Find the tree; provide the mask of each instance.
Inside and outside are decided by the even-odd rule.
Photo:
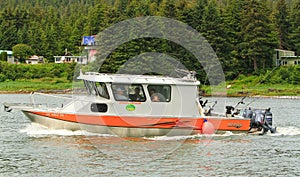
[[[230,47],[228,41],[228,36],[226,35],[226,31],[224,31],[224,24],[219,12],[219,9],[217,9],[217,6],[215,1],[210,1],[204,11],[202,19],[201,32],[203,35],[208,41],[216,53],[223,64],[223,67],[226,68],[225,64],[224,66],[225,60],[227,58],[229,58],[228,55],[231,52],[227,50],[231,48]]]
[[[132,0],[127,6],[126,12],[127,12],[128,17],[132,17],[131,18],[135,17],[146,16],[154,15],[155,14],[151,14],[150,4],[148,0],[141,1],[139,0]]]
[[[33,55],[33,51],[31,47],[29,45],[25,44],[18,44],[12,47],[13,55],[15,57],[20,59],[20,62],[24,62],[26,58],[27,59],[29,56]]]
[[[45,45],[46,36],[43,25],[42,23],[39,23],[35,21],[34,20],[31,24],[31,27],[29,31],[28,30],[29,43],[26,44],[32,47],[33,52],[40,55],[42,51],[46,50],[48,50],[43,47],[44,43]]]
[[[192,19],[192,23],[190,24],[192,27],[200,32],[202,31],[201,28],[203,17],[203,15],[205,11],[205,7],[206,7],[208,3],[207,4],[207,0],[197,0],[197,1],[194,7],[193,8],[192,17],[193,15]]]
[[[0,61],[7,61],[7,52],[1,52]]]
[[[289,34],[289,38],[291,42],[291,49],[295,51],[296,51],[297,54],[300,55],[300,1],[297,1],[293,6],[291,14],[291,22],[290,20],[291,26],[291,33]]]
[[[241,33],[243,40],[243,42],[239,44],[241,50],[241,54],[244,60],[244,69],[252,65],[253,69],[256,72],[259,68],[272,67],[272,54],[276,45],[276,40],[272,37],[271,32],[272,31],[268,11],[265,4],[261,1],[255,0],[247,0],[243,8],[241,24]]]
[[[282,49],[288,49],[288,37],[289,29],[290,25],[288,19],[288,11],[287,6],[285,0],[278,0],[278,2],[277,2],[274,16],[275,18],[275,22],[278,33],[279,48]]]
[[[95,35],[97,34],[105,28],[104,23],[106,13],[105,9],[107,8],[101,3],[102,4],[98,3],[100,4],[96,4],[90,11],[88,15],[88,23],[86,31],[86,34],[91,35]]]
[[[226,70],[230,71],[227,77],[231,77],[229,78],[232,79],[236,78],[239,73],[244,69],[241,61],[239,61],[241,57],[240,56],[240,51],[238,45],[244,41],[242,41],[241,32],[241,21],[242,16],[241,16],[243,8],[244,0],[228,0],[228,4],[224,7],[222,17],[223,17],[224,25],[224,33],[226,33],[228,42],[229,43],[227,51],[228,50],[229,51],[228,56],[224,64],[227,69]]]
[[[12,9],[8,8],[7,9],[3,9],[5,10],[0,14],[0,45],[2,49],[11,49],[13,45],[15,45],[17,40],[18,40],[17,32],[18,30],[16,27],[16,19],[14,18],[15,16]]]
[[[176,19],[186,23],[190,25],[192,24],[193,15],[192,13],[193,11],[191,7],[193,6],[186,0],[181,0],[176,3]]]
[[[170,18],[175,18],[176,16],[175,4],[175,0],[162,0],[162,2],[160,4],[159,8],[158,15]]]

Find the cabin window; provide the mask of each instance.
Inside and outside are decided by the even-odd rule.
[[[86,87],[89,94],[92,95],[97,95],[104,98],[108,99],[110,98],[107,90],[106,84],[101,82],[84,81]]]
[[[84,80],[85,88],[86,86],[88,94],[92,95],[96,95],[97,94],[94,84],[94,83],[95,82],[89,81]]]
[[[95,85],[97,90],[97,94],[100,96],[105,98],[108,99],[110,98],[107,90],[106,84],[101,82],[96,82]]]
[[[147,87],[152,102],[170,102],[171,100],[171,86],[169,85],[148,85],[148,89]]]
[[[115,100],[120,101],[129,101],[138,102],[142,102],[146,101],[145,93],[143,88],[142,85],[138,84],[112,84],[112,88]]]

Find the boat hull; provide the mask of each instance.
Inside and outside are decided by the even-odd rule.
[[[65,129],[74,131],[81,130],[93,133],[106,134],[110,134],[123,137],[133,137],[156,136],[175,136],[182,135],[180,136],[199,134],[207,134],[218,133],[226,131],[241,132],[247,132],[251,121],[247,119],[234,119],[210,117],[206,118],[195,118],[157,117],[137,117],[115,116],[88,115],[68,114],[49,112],[34,111],[22,110],[23,113],[33,122],[43,125],[52,129]]]

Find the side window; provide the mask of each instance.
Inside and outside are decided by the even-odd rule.
[[[84,81],[85,87],[86,85],[87,90],[90,95],[99,95],[101,97],[105,97],[103,98],[109,99],[109,96],[106,85],[105,83],[96,82],[88,81]]]
[[[171,86],[169,85],[148,85],[148,89],[147,87],[150,97],[151,97],[151,101],[156,102],[170,102],[171,100]]]
[[[141,102],[147,101],[146,100],[146,99],[142,85],[136,84],[132,84],[134,85],[129,85],[129,97],[130,101]]]
[[[145,95],[144,92],[142,85],[136,84],[128,85],[130,84],[112,84],[112,88],[114,95],[115,100],[120,101],[127,101],[142,102],[146,101]]]
[[[84,83],[87,89],[88,93],[88,94],[92,95],[96,95],[96,90],[95,89],[94,82],[88,81],[85,80]]]
[[[90,90],[88,84],[86,80],[84,80],[84,85],[88,93],[89,94],[90,94]]]
[[[100,96],[105,98],[108,99],[110,98],[108,93],[107,88],[105,83],[97,82],[95,84],[97,90],[97,94]]]
[[[112,84],[112,89],[115,100],[120,101],[129,101],[128,92],[128,85],[120,84]]]

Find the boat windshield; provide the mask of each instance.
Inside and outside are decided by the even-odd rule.
[[[85,79],[84,83],[86,88],[87,88],[88,94],[102,97],[108,99],[110,98],[107,90],[106,84],[102,82],[98,82],[86,81]]]
[[[112,88],[115,100],[118,101],[127,101],[142,102],[146,101],[145,93],[143,88],[142,85],[138,84],[112,84]]]

